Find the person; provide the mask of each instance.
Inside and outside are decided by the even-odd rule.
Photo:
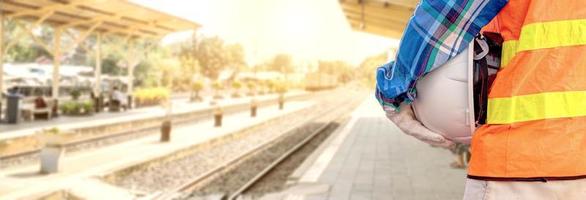
[[[118,103],[118,105],[124,108],[126,108],[127,105],[128,107],[127,100],[127,96],[119,90],[117,86],[114,86],[112,92],[111,96],[113,101],[117,103]]]
[[[508,1],[504,0],[454,1],[442,1],[422,0],[406,29],[395,61],[377,69],[377,88],[376,96],[386,112],[387,117],[406,133],[432,145],[453,148],[455,144],[439,134],[425,128],[414,115],[409,103],[417,98],[413,87],[417,79],[432,71],[462,51],[483,28],[499,33],[503,39],[501,66],[489,91],[486,123],[476,130],[471,141],[471,157],[464,194],[464,200],[483,199],[586,199],[586,116],[586,59],[583,55],[586,51],[586,1],[567,0],[549,1],[523,0]]]

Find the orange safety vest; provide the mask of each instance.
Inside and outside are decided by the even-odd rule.
[[[499,28],[504,41],[503,46],[502,65],[492,86],[489,94],[487,124],[479,128],[473,136],[471,151],[472,155],[468,171],[469,178],[488,180],[549,180],[586,178],[586,0],[510,0],[492,23]]]

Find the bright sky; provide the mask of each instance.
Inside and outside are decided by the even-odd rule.
[[[131,0],[134,2],[165,12],[197,22],[204,27],[199,31],[207,35],[217,35],[230,43],[240,43],[246,49],[248,64],[255,64],[271,57],[279,53],[289,53],[297,60],[303,62],[311,62],[317,60],[344,60],[358,65],[365,57],[383,52],[398,44],[398,40],[392,40],[369,34],[352,31],[337,0],[199,0]],[[174,34],[166,38],[163,42],[178,41],[190,36],[190,32],[180,34]]]

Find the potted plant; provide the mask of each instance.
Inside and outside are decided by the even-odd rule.
[[[275,89],[278,94],[284,94],[288,91],[288,87],[286,82],[280,82],[276,84]]]
[[[78,100],[81,95],[81,91],[82,92],[80,88],[76,87],[74,88],[70,91],[70,95],[73,101],[74,99],[74,101]]]
[[[242,89],[242,83],[239,81],[236,80],[232,82],[232,89],[234,90],[232,96],[233,98],[237,98],[241,97],[240,92],[241,87]]]
[[[214,89],[214,94],[213,98],[216,99],[223,99],[223,97],[221,93],[221,90],[225,89],[223,88],[223,84],[219,81],[216,81],[212,84],[212,88]]]
[[[198,80],[196,81],[194,81],[191,85],[192,94],[190,100],[193,102],[199,102],[203,100],[203,99],[199,94],[201,90],[203,90],[204,85],[202,81]]]
[[[275,92],[276,84],[274,80],[268,80],[266,84],[268,90],[267,94],[268,93],[270,94]]]
[[[278,98],[279,109],[282,110],[284,107],[285,98],[284,96],[287,91],[288,91],[287,84],[285,82],[281,82],[277,84],[276,85],[276,89],[275,87],[277,94],[278,92],[279,97]]]
[[[66,140],[65,135],[57,128],[53,128],[51,129],[45,130],[40,134],[41,138],[41,142],[44,144],[41,150],[40,155],[40,161],[41,165],[40,168],[40,172],[44,174],[55,173],[59,171],[59,167],[62,156],[63,158],[65,148]]]
[[[248,93],[246,94],[249,96],[254,96],[256,91],[255,92],[256,88],[256,84],[252,81],[248,81],[250,82],[247,82]]]
[[[265,85],[264,81],[259,81],[257,84],[257,89],[258,87],[257,94],[260,95],[264,95],[265,93]]]

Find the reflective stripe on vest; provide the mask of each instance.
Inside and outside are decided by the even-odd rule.
[[[520,38],[521,42],[519,44],[519,40],[510,40],[503,43],[501,66],[506,67],[510,61],[517,53],[522,51],[571,46],[580,45],[586,45],[586,20],[564,20],[566,21],[561,21],[527,24],[522,29]]]
[[[560,92],[544,93],[529,95],[517,96],[509,98],[493,98],[489,100],[488,109],[488,124],[509,124],[528,121],[569,117],[577,117],[586,116],[586,91],[569,91],[567,92]]]

